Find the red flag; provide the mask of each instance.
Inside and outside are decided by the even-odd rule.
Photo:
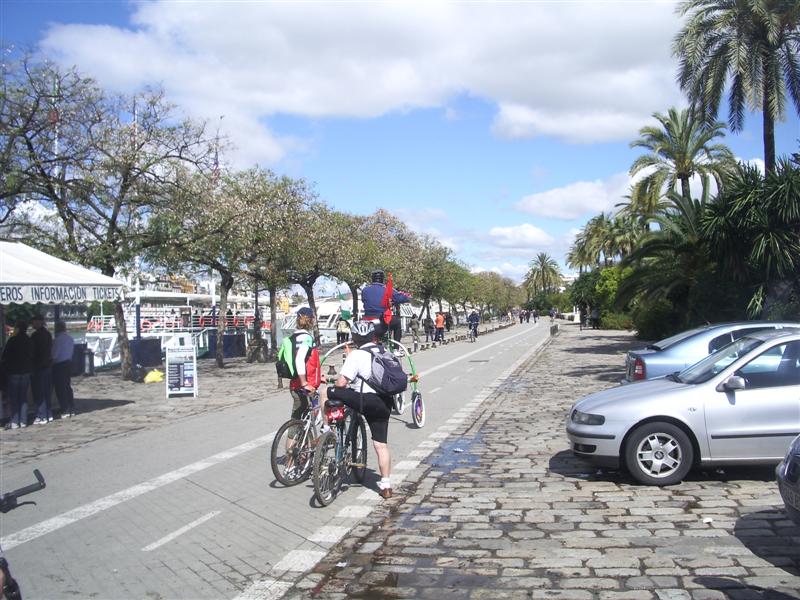
[[[388,325],[391,321],[393,315],[392,312],[392,303],[393,289],[392,274],[388,272],[387,282],[386,282],[384,295],[382,301],[382,306],[385,308],[383,320]]]

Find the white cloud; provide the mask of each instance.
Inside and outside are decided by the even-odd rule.
[[[579,181],[557,188],[529,195],[523,198],[515,204],[515,208],[521,211],[545,217],[569,220],[606,211],[614,210],[615,205],[621,202],[629,192],[631,180],[627,173],[618,173],[606,179],[599,179],[592,181]]]
[[[471,273],[489,272],[497,273],[505,277],[509,277],[516,282],[520,282],[524,277],[528,270],[528,265],[525,263],[519,263],[503,262],[503,263],[489,267],[477,265],[471,267],[470,269]]]
[[[163,0],[136,4],[131,26],[52,25],[42,44],[43,50],[61,61],[94,75],[104,85],[129,92],[146,83],[162,83],[172,99],[197,117],[215,119],[224,114],[223,129],[234,139],[239,164],[276,161],[295,143],[272,133],[264,120],[281,113],[306,117],[371,117],[422,107],[442,107],[444,119],[458,116],[448,107],[451,99],[465,93],[496,104],[498,111],[493,127],[497,135],[508,137],[552,136],[578,142],[630,138],[651,113],[679,100],[669,42],[679,26],[672,3],[589,2],[551,3],[343,3],[221,2],[186,3]]]
[[[492,245],[506,249],[522,249],[529,251],[553,244],[553,239],[550,235],[540,228],[528,223],[525,223],[520,225],[507,227],[494,227],[489,230],[489,240]]]

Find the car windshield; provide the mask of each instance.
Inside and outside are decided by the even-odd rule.
[[[680,380],[689,384],[696,384],[703,383],[714,377],[733,362],[748,353],[763,342],[761,340],[749,337],[743,337],[719,349],[719,350],[686,369],[679,374]]]
[[[682,332],[673,336],[666,338],[648,346],[648,348],[659,350],[664,350],[670,346],[705,330],[707,328],[697,328]]]

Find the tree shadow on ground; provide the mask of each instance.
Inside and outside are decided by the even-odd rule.
[[[753,585],[748,585],[738,580],[724,577],[701,576],[693,579],[694,583],[699,584],[710,590],[714,590],[723,594],[726,599],[734,600],[797,600],[798,596],[785,593],[780,591],[767,589]]]
[[[104,410],[117,407],[135,403],[133,400],[116,400],[108,399],[86,398],[75,398],[74,403],[75,401],[76,412],[80,414]],[[60,409],[54,409],[54,414],[60,414]]]
[[[565,351],[576,354],[600,354],[619,355],[624,354],[629,350],[640,347],[640,344],[631,342],[630,338],[624,337],[610,337],[604,336],[601,338],[594,338],[602,341],[602,343],[590,345],[586,347],[574,347]]]
[[[782,508],[775,508],[763,510],[745,515],[738,519],[734,528],[734,536],[755,555],[762,559],[794,576],[800,576],[800,546],[796,541],[800,536],[800,527],[790,520]]]
[[[569,371],[563,371],[562,375],[570,377],[588,377],[594,380],[611,383],[619,383],[624,377],[624,371],[619,369],[610,369],[604,366],[589,366]]]

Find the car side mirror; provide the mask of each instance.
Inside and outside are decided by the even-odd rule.
[[[744,390],[746,387],[746,383],[744,377],[734,375],[727,378],[721,385],[722,391],[729,391]]]

